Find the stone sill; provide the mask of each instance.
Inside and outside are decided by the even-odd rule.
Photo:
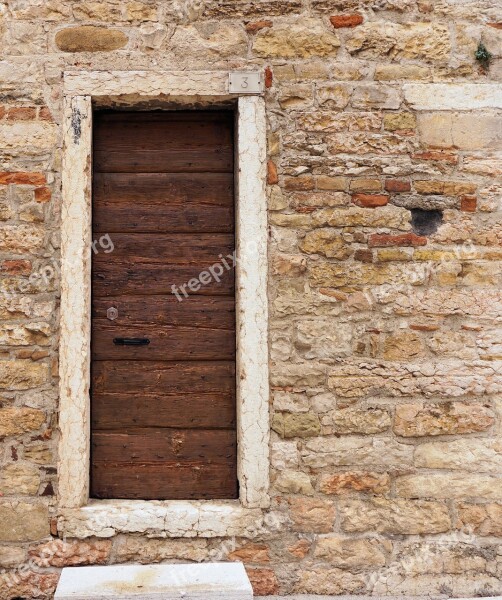
[[[267,596],[255,597],[254,600],[480,600],[479,598],[453,598],[445,595],[413,596],[406,595],[400,596],[389,596],[375,595],[371,596],[365,595],[341,595],[337,596],[319,595],[292,595],[288,596]],[[493,597],[484,597],[482,600],[502,600],[502,596],[495,596]]]
[[[238,500],[226,501],[154,501],[132,500],[91,500],[89,504],[80,508],[60,509],[58,517],[58,532],[61,537],[87,538],[93,536],[103,538],[112,537],[120,533],[141,533],[149,537],[182,538],[204,537],[204,538],[233,536],[252,537],[263,528],[263,510],[243,507]]]

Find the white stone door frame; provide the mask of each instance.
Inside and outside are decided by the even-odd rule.
[[[248,527],[257,527],[263,509],[269,505],[269,392],[268,359],[267,246],[266,155],[266,127],[265,106],[262,94],[242,95],[228,93],[228,72],[95,71],[64,73],[64,96],[62,200],[60,362],[60,436],[58,466],[58,513],[60,534],[81,537],[94,535],[110,536],[120,532],[140,531],[165,536],[209,536],[242,535]],[[129,106],[160,101],[181,105],[209,104],[223,100],[233,100],[237,106],[236,176],[236,251],[237,413],[239,501],[151,501],[89,500],[90,449],[90,384],[92,197],[92,105],[113,103]]]

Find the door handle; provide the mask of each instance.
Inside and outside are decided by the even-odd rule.
[[[141,346],[150,344],[150,339],[146,338],[114,338],[113,343],[116,345],[122,345]]]

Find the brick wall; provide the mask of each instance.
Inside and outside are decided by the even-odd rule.
[[[501,439],[502,197],[502,16],[496,0],[301,0],[149,2],[127,1],[10,0],[1,6],[0,123],[0,535],[1,599],[50,597],[64,565],[230,559],[245,562],[257,593],[501,595],[502,591],[502,444]],[[151,539],[137,535],[58,541],[55,506],[58,423],[57,364],[62,87],[63,70],[152,69],[263,69],[266,76],[269,163],[271,408],[271,513],[282,525],[245,539]],[[488,71],[473,58],[480,41],[494,55]]]

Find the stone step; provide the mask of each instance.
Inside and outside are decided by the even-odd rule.
[[[132,565],[64,568],[53,600],[106,600],[110,599],[127,600],[252,600],[253,596],[252,588],[242,563],[206,563],[198,564]]]

